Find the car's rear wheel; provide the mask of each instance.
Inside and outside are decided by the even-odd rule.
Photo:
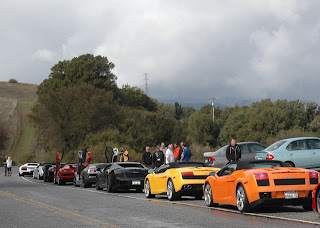
[[[89,186],[89,184],[86,180],[85,182],[84,176],[82,181],[83,183],[82,184],[83,188],[88,188]]]
[[[151,194],[151,191],[150,182],[148,178],[145,183],[145,194],[146,198],[153,198],[156,196],[153,194]]]
[[[242,184],[241,184],[237,187],[236,194],[237,207],[240,212],[248,212],[250,211],[250,207],[246,193],[244,188]]]
[[[111,174],[108,178],[107,180],[106,191],[109,192],[113,192],[112,179],[113,175]]]
[[[167,196],[170,201],[173,201],[179,198],[180,198],[180,196],[175,190],[173,182],[170,178],[169,181],[167,183]]]
[[[218,204],[214,203],[212,195],[212,191],[211,186],[209,183],[206,183],[205,187],[204,198],[205,202],[208,207],[218,206]]]
[[[295,167],[295,164],[294,163],[290,161],[286,161],[286,163],[287,163],[289,167]]]
[[[303,205],[304,210],[308,211],[312,211],[313,210],[312,205],[312,203],[308,203],[310,204]]]
[[[19,171],[19,176],[24,176],[20,173]]]

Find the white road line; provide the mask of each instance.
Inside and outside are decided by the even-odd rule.
[[[23,177],[21,178],[26,181],[31,183],[35,183],[44,185],[49,186],[59,187],[67,189],[84,191],[101,194],[117,196],[118,197],[127,198],[146,201],[157,201],[162,203],[164,202],[169,204],[186,206],[191,207],[196,207],[211,210],[215,210],[234,213],[247,215],[252,216],[265,218],[276,219],[286,221],[298,222],[301,223],[313,225],[320,225],[320,222],[316,222],[304,220],[295,219],[291,218],[281,217],[269,215],[252,213],[242,213],[238,211],[233,210],[224,208],[210,207],[192,204],[185,203],[181,202],[172,202],[170,201],[166,202],[161,200],[153,199],[142,198],[138,197],[122,195],[114,193],[106,193],[108,192],[94,190],[86,189],[79,187],[71,188],[58,185],[51,185],[43,183],[41,183],[29,180]]]

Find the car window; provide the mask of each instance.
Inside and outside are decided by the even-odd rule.
[[[277,149],[285,143],[287,141],[282,140],[280,141],[278,141],[274,143],[265,149],[265,151],[273,151]]]
[[[169,165],[165,165],[160,167],[154,172],[157,174],[164,173],[169,167]]]
[[[308,148],[311,149],[320,149],[320,140],[316,139],[308,139],[307,142]]]
[[[247,153],[251,153],[250,152],[246,144],[242,144],[241,146],[240,144],[241,153],[245,153],[243,154]]]
[[[303,150],[307,149],[306,140],[296,140],[298,141],[294,141],[290,143],[287,147],[287,150],[291,151],[294,150]]]
[[[248,144],[249,149],[250,147],[251,152],[255,153],[255,152],[264,150],[266,147],[262,145],[258,144]]]
[[[227,145],[219,149],[215,152],[215,155],[220,154],[222,154],[226,152]]]
[[[237,164],[231,164],[227,166],[220,170],[217,174],[219,176],[225,176],[230,175],[236,170],[237,166]]]
[[[111,166],[112,165],[108,165],[108,167],[107,165],[103,171],[105,173],[107,173]]]

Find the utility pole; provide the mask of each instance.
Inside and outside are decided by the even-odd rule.
[[[149,82],[150,80],[149,79],[150,75],[148,73],[144,73],[143,75],[144,79],[142,80],[144,80],[145,94],[148,95],[149,95],[149,89],[150,83]]]
[[[215,120],[214,115],[214,100],[217,98],[209,98],[209,100],[213,100],[212,101],[213,115],[213,121],[214,123],[214,118]]]

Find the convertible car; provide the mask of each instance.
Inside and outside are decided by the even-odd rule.
[[[137,189],[135,190],[142,193],[144,179],[148,173],[148,169],[140,163],[136,162],[117,162],[113,163],[109,163],[101,172],[97,177],[96,182],[96,190],[106,189],[108,192],[112,192],[118,189]]]
[[[274,160],[257,160],[253,161],[245,161],[233,162],[229,164],[216,173],[211,173],[205,182],[204,195],[206,206],[214,206],[220,204],[236,205],[240,212],[248,212],[257,206],[278,205],[301,205],[306,210],[312,210],[312,202],[311,195],[312,191],[319,182],[319,173],[315,171],[301,168],[287,167],[289,164]]]
[[[74,176],[77,170],[78,165],[76,164],[67,164],[65,165],[57,171],[54,179],[54,183],[57,184],[62,185],[66,183],[67,182],[73,182],[74,180]]]
[[[320,182],[314,189],[312,193],[312,204],[313,210],[319,213],[320,215]]]
[[[198,162],[180,162],[178,163],[171,163],[163,165],[154,171],[150,169],[149,173],[145,179],[145,194],[147,198],[151,198],[155,196],[155,194],[162,194],[166,193],[169,200],[171,201],[175,200],[179,198],[183,195],[188,195],[193,196],[197,199],[202,199],[203,193],[203,185],[205,180],[208,176],[210,172],[216,172],[220,170],[219,168],[207,167],[204,166],[204,163]]]

